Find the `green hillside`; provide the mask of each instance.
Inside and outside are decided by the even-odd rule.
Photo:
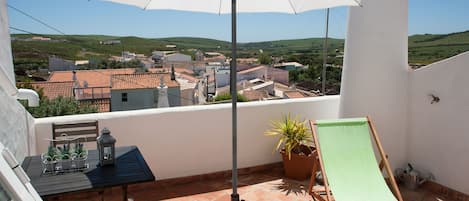
[[[43,66],[47,63],[47,56],[54,55],[67,59],[79,60],[80,59],[105,59],[112,55],[120,55],[123,50],[150,55],[153,50],[169,50],[165,45],[177,45],[177,50],[184,51],[190,49],[200,49],[204,51],[218,51],[227,54],[231,51],[231,42],[200,38],[181,37],[152,39],[129,36],[130,37],[122,37],[98,35],[43,35],[43,37],[50,37],[55,41],[32,41],[16,40],[12,41],[12,47],[15,60],[15,63],[25,63],[29,62],[38,63]],[[409,62],[427,64],[439,60],[453,56],[462,52],[469,51],[469,31],[440,35],[431,34],[415,35],[409,37]],[[282,56],[289,59],[292,56],[321,58],[323,42],[323,38],[310,38],[306,39],[285,40],[249,43],[243,43],[239,44],[239,53],[240,57],[256,56],[260,49],[269,54],[275,56]],[[333,55],[337,52],[343,51],[344,39],[329,39],[329,54]],[[106,40],[120,40],[122,44],[114,45],[101,45],[100,42]],[[31,38],[33,35],[25,34],[16,34],[11,36],[18,39]]]
[[[435,35],[430,34],[418,35],[414,35],[409,37],[409,63],[418,63],[427,64],[462,53],[462,52],[469,51],[469,31],[455,33]]]

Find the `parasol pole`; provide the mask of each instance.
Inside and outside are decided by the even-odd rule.
[[[232,55],[230,73],[230,86],[232,102],[232,188],[231,201],[239,201],[239,195],[237,191],[238,180],[237,163],[237,73],[237,66],[236,68],[237,62],[237,41],[236,34],[237,30],[236,21],[236,13],[237,15],[236,6],[236,0],[232,0],[231,8],[232,8],[231,14],[232,24]]]
[[[323,60],[322,79],[322,95],[326,95],[326,79],[327,61],[327,54],[328,36],[329,18],[329,8],[327,8],[326,11],[326,28],[324,44],[323,49]]]

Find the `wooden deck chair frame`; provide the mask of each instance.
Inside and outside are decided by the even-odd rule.
[[[311,177],[308,189],[308,193],[314,198],[321,201],[333,201],[327,177],[323,163],[317,132],[315,126],[317,125],[316,121],[309,121],[310,123],[314,141],[316,148],[315,157],[317,161],[314,164],[312,171],[312,177]],[[392,172],[389,162],[382,146],[375,128],[369,116],[366,117],[371,132],[376,146],[380,154],[381,160],[379,167],[382,172],[383,166],[389,178],[390,183],[394,194],[398,201],[403,201],[402,197]],[[320,171],[321,171],[324,183],[324,188],[314,190],[313,188],[316,182],[315,179],[316,172],[318,171],[318,166],[320,166]],[[321,193],[326,194],[326,200],[320,195]]]
[[[93,121],[76,123],[52,123],[52,135],[51,146],[55,146],[63,144],[67,144],[71,142],[77,142],[79,141],[83,143],[96,141],[99,134],[99,128],[98,122],[97,120]],[[68,138],[66,139],[58,139],[60,138]]]

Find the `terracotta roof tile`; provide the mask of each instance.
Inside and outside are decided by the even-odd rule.
[[[101,87],[110,86],[110,76],[116,74],[131,74],[135,73],[135,69],[130,68],[128,69],[111,69],[89,70],[77,70],[76,75],[77,79],[82,87],[84,86],[84,81],[88,82],[88,87]],[[73,81],[73,71],[55,71],[49,76],[49,81],[55,82]]]
[[[156,88],[160,86],[160,81],[162,75],[163,79],[165,85],[169,87],[178,87],[179,85],[177,81],[171,79],[171,75],[168,73],[143,73],[141,74],[133,74],[115,75],[111,76],[112,87],[111,85],[112,90],[131,89]]]
[[[34,82],[30,83],[36,90],[43,89],[43,95],[47,97],[49,99],[54,99],[60,96],[65,97],[72,97],[73,95],[73,81],[67,81],[63,82]]]
[[[184,73],[189,75],[193,75],[194,73],[194,71],[190,69],[184,68],[175,68],[175,72],[178,73]]]
[[[267,68],[268,67],[264,65],[260,65],[260,66],[253,67],[242,71],[239,71],[238,74],[244,74],[259,70]]]

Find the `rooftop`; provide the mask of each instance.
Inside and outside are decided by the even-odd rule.
[[[242,94],[245,97],[250,101],[264,100],[262,99],[267,98],[269,97],[269,96],[268,92],[265,90],[244,90]]]
[[[43,95],[50,99],[52,99],[56,98],[60,96],[65,97],[72,97],[73,95],[73,81],[65,81],[61,82],[31,82],[30,84],[36,89],[43,89]]]
[[[187,80],[190,82],[195,83],[199,81],[200,80],[196,77],[195,77],[192,75],[184,73],[176,73],[176,76],[179,78]]]
[[[268,67],[264,65],[260,65],[260,66],[253,67],[242,71],[238,72],[238,74],[245,74],[255,71],[260,70]]]
[[[298,91],[287,91],[283,93],[285,94],[284,95],[288,98],[302,98],[307,97]]]
[[[175,80],[171,80],[171,73],[140,73],[138,74],[116,74],[111,76],[111,84],[112,90],[134,89],[138,89],[157,88],[160,86],[161,78],[163,79],[164,84],[169,87],[178,87],[179,83]]]
[[[85,80],[88,84],[88,87],[101,87],[110,86],[110,80],[111,75],[120,74],[131,74],[135,73],[135,69],[129,68],[125,69],[111,69],[89,70],[81,70],[75,71],[77,79],[81,85],[79,86],[84,86]],[[51,73],[48,81],[55,82],[73,81],[73,71],[56,71]]]
[[[190,69],[184,68],[174,68],[175,72],[178,73],[183,73],[191,75],[194,74],[194,71]]]

